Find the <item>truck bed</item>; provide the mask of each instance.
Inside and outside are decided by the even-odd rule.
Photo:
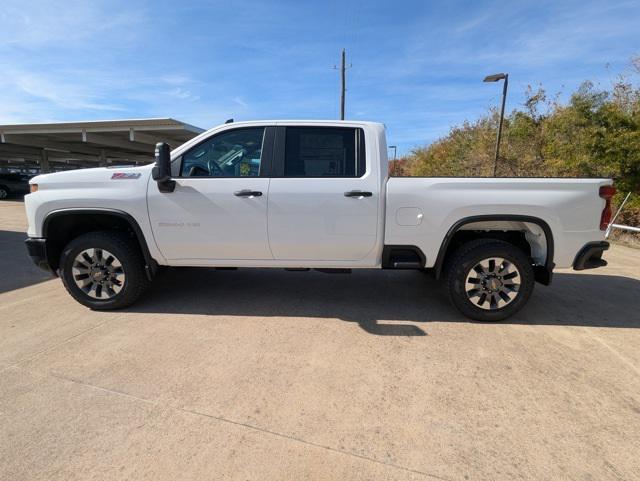
[[[610,179],[542,178],[456,178],[390,177],[387,183],[386,202],[385,245],[417,245],[426,256],[426,267],[433,267],[441,245],[449,230],[463,219],[479,219],[489,223],[492,216],[506,215],[523,218],[536,217],[548,225],[552,233],[554,246],[553,261],[557,267],[571,267],[576,254],[586,242],[604,240],[604,232],[599,228],[600,215],[605,203],[599,195],[599,187],[612,184]],[[474,224],[479,229],[484,225]]]

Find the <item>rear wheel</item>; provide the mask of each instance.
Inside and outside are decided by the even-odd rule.
[[[8,188],[4,186],[0,186],[0,200],[5,199],[9,197],[9,190]]]
[[[60,275],[67,290],[78,302],[93,309],[100,310],[116,309],[128,306],[135,302],[148,286],[143,260],[136,245],[122,233],[109,231],[101,231],[84,234],[71,241],[63,250],[60,262]]]
[[[450,300],[464,315],[472,319],[482,321],[501,321],[516,313],[525,305],[532,293],[535,281],[533,269],[529,258],[521,249],[509,243],[494,239],[479,239],[462,245],[453,255],[448,264],[446,272],[446,284]]]

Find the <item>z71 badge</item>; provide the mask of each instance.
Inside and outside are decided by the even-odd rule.
[[[138,179],[141,175],[141,173],[114,173],[111,178],[111,180],[134,179]]]

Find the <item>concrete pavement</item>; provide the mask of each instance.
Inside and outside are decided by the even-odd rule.
[[[551,288],[538,285],[529,304],[518,316],[500,325],[467,322],[447,302],[437,283],[419,272],[363,271],[348,275],[262,270],[217,271],[202,269],[171,270],[155,281],[151,291],[133,308],[115,312],[93,312],[74,302],[65,292],[59,280],[47,280],[27,259],[23,244],[24,218],[20,202],[0,202],[0,255],[3,277],[0,281],[0,480],[133,480],[218,479],[293,480],[412,479],[477,480],[549,479],[640,480],[640,251],[615,245],[606,256],[611,265],[586,273],[558,272]]]

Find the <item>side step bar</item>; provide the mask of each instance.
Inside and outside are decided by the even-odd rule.
[[[412,245],[385,245],[383,250],[382,261],[382,268],[387,269],[423,269],[426,263],[426,259],[420,248]]]

